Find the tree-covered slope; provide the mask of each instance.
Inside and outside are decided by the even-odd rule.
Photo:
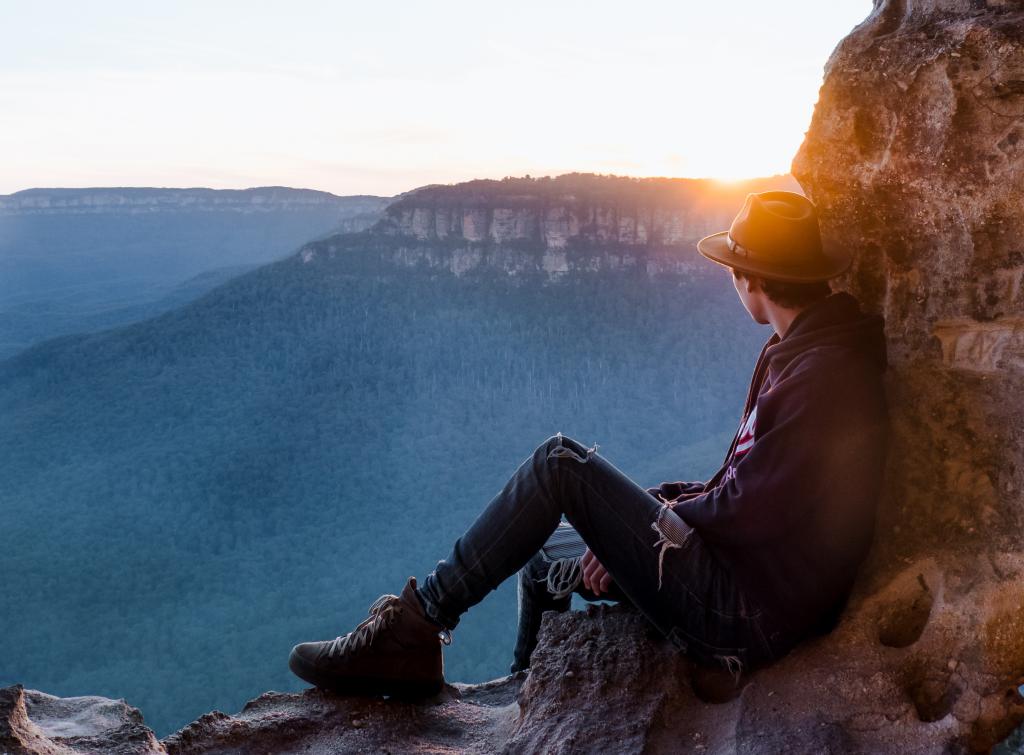
[[[28,346],[54,336],[95,330],[133,322],[169,308],[166,304],[196,288],[196,281],[180,285],[203,273],[264,264],[288,256],[303,242],[340,229],[362,228],[372,223],[389,199],[369,196],[339,197],[325,192],[279,187],[242,190],[124,188],[120,189],[32,189],[0,197],[0,359],[9,357]]]

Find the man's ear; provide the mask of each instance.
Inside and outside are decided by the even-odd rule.
[[[744,274],[744,284],[748,293],[756,293],[762,290],[762,279],[756,276]]]

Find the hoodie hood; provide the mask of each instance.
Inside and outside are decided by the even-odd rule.
[[[832,294],[801,312],[793,322],[783,339],[769,342],[765,355],[771,372],[776,374],[785,368],[794,357],[810,349],[825,346],[836,346],[848,349],[861,355],[881,372],[887,367],[886,343],[884,332],[884,320],[881,316],[864,313],[853,296],[844,292]]]

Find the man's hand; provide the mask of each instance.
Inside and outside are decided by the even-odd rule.
[[[583,573],[582,580],[584,587],[591,591],[594,595],[599,596],[602,592],[607,592],[612,582],[612,577],[605,568],[597,559],[588,547],[581,559]]]
[[[647,492],[654,496],[663,503],[670,503],[675,502],[683,496],[690,496],[699,494],[705,492],[706,488],[706,483],[702,482],[690,482],[676,481],[674,482],[663,482],[658,486],[646,488]]]

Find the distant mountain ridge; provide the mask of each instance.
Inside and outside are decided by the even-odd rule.
[[[209,211],[266,212],[274,210],[337,205],[347,215],[380,212],[392,198],[367,195],[339,196],[324,191],[275,186],[235,190],[202,188],[106,187],[74,188],[32,188],[0,196],[0,214],[98,213],[109,212],[152,212],[190,210]]]
[[[373,225],[392,198],[363,195],[344,197],[316,190],[263,187],[240,190],[141,188],[29,189],[0,197],[0,360],[48,337],[118,326],[154,315],[200,294],[222,280],[225,269],[243,270],[291,255],[303,243],[333,232],[358,232]],[[218,275],[195,278],[216,270]]]

